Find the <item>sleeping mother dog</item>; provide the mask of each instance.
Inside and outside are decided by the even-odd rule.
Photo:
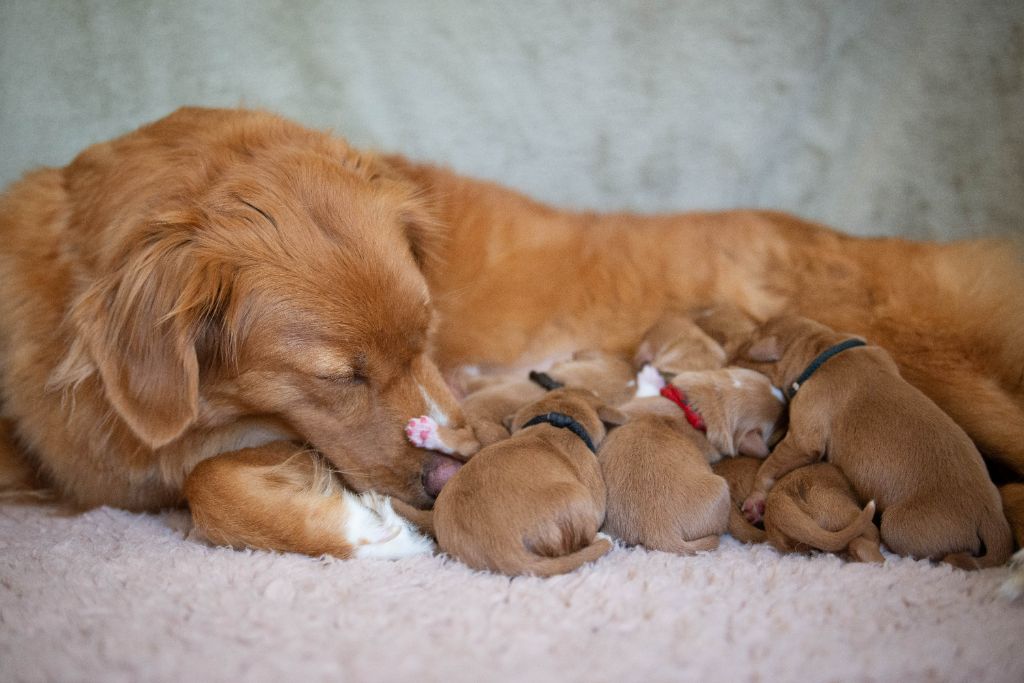
[[[995,243],[934,244],[851,238],[782,214],[747,211],[663,216],[599,215],[555,210],[495,185],[464,178],[442,169],[356,151],[342,140],[260,111],[184,109],[120,138],[88,148],[66,167],[31,172],[0,199],[0,401],[0,488],[6,498],[44,487],[75,506],[114,505],[138,511],[188,503],[198,528],[216,543],[313,554],[399,556],[425,550],[392,510],[387,495],[427,508],[459,462],[412,447],[402,432],[409,417],[425,414],[457,428],[464,418],[443,376],[468,364],[480,372],[541,364],[581,347],[629,351],[663,312],[722,302],[737,304],[759,319],[790,311],[868,338],[891,351],[905,377],[937,402],[969,433],[984,453],[1024,479],[1024,313],[1015,292],[1024,291],[1024,269],[1015,251]]]

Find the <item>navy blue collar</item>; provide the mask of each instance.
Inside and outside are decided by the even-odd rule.
[[[536,416],[523,425],[524,429],[528,427],[543,423],[549,424],[555,427],[568,429],[583,441],[590,451],[596,454],[596,449],[589,435],[582,425],[573,418],[563,413],[555,412],[548,413]]]
[[[866,345],[865,341],[858,339],[848,339],[838,344],[831,346],[816,357],[787,389],[787,397],[791,400],[804,383],[826,362],[834,356],[848,349]]]
[[[564,387],[563,383],[559,382],[546,373],[544,372],[530,371],[528,376],[531,381],[548,391],[550,391]]]

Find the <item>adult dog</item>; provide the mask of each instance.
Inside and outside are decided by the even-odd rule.
[[[0,204],[0,385],[7,438],[0,449],[0,487],[10,491],[41,482],[75,504],[148,509],[188,502],[199,527],[216,541],[235,545],[348,556],[389,543],[387,501],[342,492],[301,448],[306,443],[327,458],[350,488],[392,495],[428,507],[453,465],[404,442],[405,420],[424,412],[458,427],[462,418],[440,372],[532,364],[582,347],[629,351],[663,312],[722,302],[737,304],[759,319],[792,311],[869,338],[892,352],[905,376],[949,412],[988,455],[1024,477],[1024,312],[1012,292],[1024,291],[1024,272],[1016,252],[996,243],[932,244],[850,238],[782,214],[749,211],[668,216],[602,215],[557,211],[497,186],[398,158],[360,154],[339,140],[262,112],[186,109],[116,140],[87,149],[66,168],[35,171],[10,189]]]

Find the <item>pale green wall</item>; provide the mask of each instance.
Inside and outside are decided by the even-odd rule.
[[[264,106],[315,126],[330,127],[356,142],[451,164],[459,170],[495,179],[562,205],[650,210],[757,205],[788,209],[857,232],[888,232],[919,236],[958,236],[994,230],[1024,230],[1024,2],[916,2],[795,0],[774,2],[423,2],[391,0],[360,2],[198,2],[3,1],[0,7],[0,181],[7,183],[35,164],[65,164],[78,149],[188,104]]]

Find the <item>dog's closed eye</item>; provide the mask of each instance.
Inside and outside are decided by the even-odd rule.
[[[369,380],[364,374],[353,371],[344,371],[346,372],[317,374],[316,377],[322,380],[338,384],[364,384]]]

